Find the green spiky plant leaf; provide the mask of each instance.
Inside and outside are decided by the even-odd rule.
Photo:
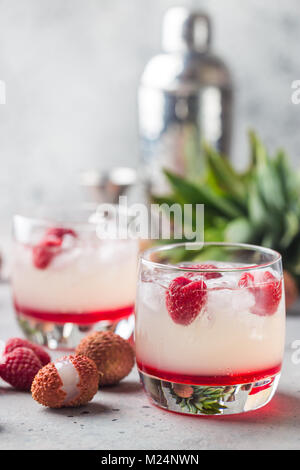
[[[184,178],[166,170],[165,174],[171,188],[170,194],[156,199],[159,203],[168,202],[183,204],[204,204],[205,241],[224,241],[256,244],[275,249],[282,254],[284,267],[297,278],[298,284],[300,280],[300,175],[291,166],[286,153],[282,150],[277,151],[274,156],[270,156],[266,148],[254,132],[249,132],[250,150],[250,164],[248,170],[242,173],[237,172],[227,159],[209,146],[204,144],[203,150],[206,166],[204,173],[199,180]]]
[[[222,413],[222,410],[227,409],[225,402],[229,395],[226,389],[228,387],[216,387],[194,386],[190,386],[192,392],[190,396],[185,398],[177,394],[175,389],[173,387],[170,391],[171,395],[175,398],[176,403],[184,412],[196,414],[213,415]]]

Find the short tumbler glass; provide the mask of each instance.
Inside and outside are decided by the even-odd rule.
[[[140,261],[136,311],[136,322],[135,333],[137,365],[144,388],[153,403],[166,410],[192,415],[224,415],[257,409],[268,403],[274,395],[279,380],[284,349],[285,327],[285,305],[281,257],[276,251],[256,246],[241,244],[207,243],[203,245],[181,243],[147,250],[141,257]]]
[[[94,329],[101,330],[109,329],[128,339],[134,334],[134,304],[136,289],[136,277],[138,250],[138,241],[132,238],[100,237],[101,227],[110,226],[110,214],[106,211],[102,212],[94,206],[87,205],[80,208],[48,207],[42,210],[43,216],[33,217],[25,215],[15,215],[13,223],[14,249],[11,281],[14,305],[19,325],[28,339],[53,349],[73,349],[84,335]]]

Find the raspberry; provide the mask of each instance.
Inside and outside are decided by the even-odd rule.
[[[70,235],[74,237],[75,239],[77,236],[77,235],[74,230],[65,228],[57,227],[52,227],[54,228],[49,228],[46,233],[46,237],[49,236],[57,237],[57,238],[61,239],[66,235]]]
[[[260,273],[255,276],[249,273],[244,273],[241,277],[238,284],[239,287],[249,287],[249,289],[253,294],[255,298],[255,304],[251,311],[255,314],[261,316],[273,315],[276,311],[280,302],[282,295],[282,282],[279,280],[272,274],[268,270],[262,274]]]
[[[3,356],[0,362],[0,377],[16,389],[29,391],[34,378],[37,373],[42,367],[41,361],[31,349],[23,347],[18,347],[11,352]]]
[[[282,296],[282,282],[269,272],[265,272],[262,277],[261,281],[261,285],[255,286],[255,297],[256,303],[253,312],[257,314],[262,316],[267,315],[272,315],[276,312]]]
[[[166,293],[166,307],[173,321],[178,324],[185,325],[191,324],[199,314],[205,303],[207,298],[207,286],[203,280],[193,281],[185,277],[178,277],[171,282]]]
[[[254,283],[254,277],[252,274],[245,272],[241,277],[238,283],[238,287],[251,287]]]
[[[209,270],[214,269],[218,269],[217,266],[216,266],[212,264],[196,264],[194,265],[186,265],[184,266],[185,268],[193,270],[193,269],[197,270],[202,269],[206,270],[205,269]],[[222,277],[222,274],[218,272],[207,272],[203,273],[195,273],[196,274],[201,274],[206,280],[213,279],[217,278]],[[194,273],[192,273],[187,274],[190,276],[194,276]]]
[[[51,361],[51,359],[48,353],[40,346],[32,343],[27,340],[19,338],[12,338],[7,341],[4,352],[4,354],[7,354],[11,352],[15,349],[19,347],[24,347],[32,350],[37,356],[40,360],[43,366],[47,364]]]
[[[40,243],[33,247],[32,253],[34,266],[39,269],[45,269],[50,263],[53,257],[58,254],[63,241],[63,237],[66,235],[70,235],[74,237],[77,237],[76,233],[72,229],[68,229],[56,227],[48,229],[44,237],[40,242]]]
[[[35,246],[32,251],[33,261],[34,266],[39,269],[45,269],[50,263],[54,255],[53,251],[50,246],[45,245],[42,244]]]

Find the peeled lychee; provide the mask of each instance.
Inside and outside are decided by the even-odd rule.
[[[132,347],[129,342],[122,338],[118,335],[110,331],[94,332],[82,339],[76,349],[76,355],[84,355],[92,359],[96,363],[99,373],[99,385],[112,385],[117,383],[129,374],[134,364],[134,352]]]
[[[92,400],[98,389],[99,375],[96,365],[94,361],[84,356],[66,356],[56,361],[48,364],[41,369],[35,377],[31,387],[32,397],[41,404],[52,408],[71,407],[76,407],[87,403]]]

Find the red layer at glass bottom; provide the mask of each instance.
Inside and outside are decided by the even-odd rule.
[[[137,367],[141,372],[162,380],[165,380],[170,382],[194,385],[209,385],[213,386],[245,384],[250,383],[257,382],[274,375],[280,372],[281,368],[281,364],[278,365],[271,368],[253,371],[237,372],[224,375],[210,375],[212,376],[204,375],[203,376],[197,375],[190,375],[180,374],[173,372],[166,371],[149,366],[137,359]]]
[[[101,321],[115,322],[128,317],[134,312],[134,305],[126,306],[121,308],[108,310],[102,310],[83,313],[65,312],[56,312],[36,310],[21,306],[14,302],[14,305],[17,315],[21,315],[33,318],[45,322],[50,322],[58,324],[72,323],[82,325],[92,324]]]

